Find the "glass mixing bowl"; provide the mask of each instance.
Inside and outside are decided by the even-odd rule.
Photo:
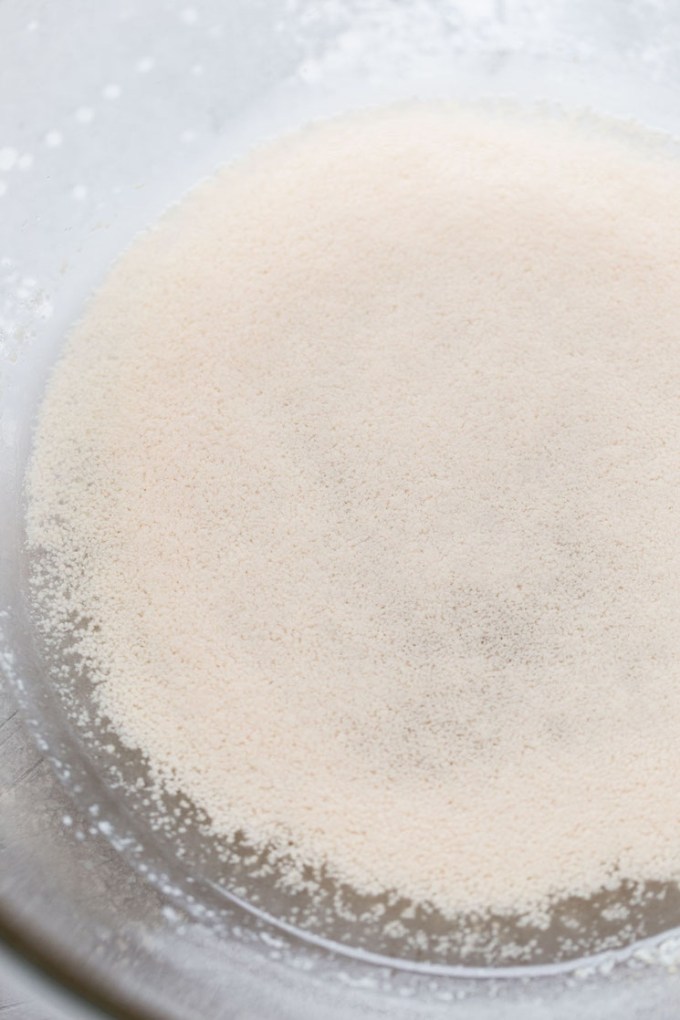
[[[240,896],[201,840],[199,819],[181,843],[173,831],[155,832],[144,822],[148,807],[143,763],[115,747],[99,748],[75,730],[36,636],[27,601],[22,519],[22,483],[36,409],[58,347],[91,289],[131,238],[200,177],[256,142],[315,118],[364,105],[415,97],[543,103],[549,108],[584,108],[672,135],[680,129],[680,5],[662,0],[224,0],[59,0],[0,0],[0,927],[6,951],[61,988],[72,1010],[135,1017],[277,1020],[313,1018],[488,1018],[624,1020],[677,1017],[680,1000],[680,894],[667,889],[650,890],[648,906],[626,928],[604,925],[602,905],[571,903],[561,920],[569,931],[569,909],[591,938],[571,946],[556,927],[523,933],[512,953],[453,959],[387,939],[332,916],[292,925],[280,892],[239,878]],[[88,693],[74,682],[68,693],[86,702]]]

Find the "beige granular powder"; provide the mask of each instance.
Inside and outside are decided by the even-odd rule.
[[[91,622],[73,641],[90,662],[100,706],[129,745],[144,750],[159,781],[171,782],[207,811],[217,834],[245,832],[255,844],[287,847],[296,861],[324,865],[362,891],[393,889],[447,911],[472,908],[521,909],[563,892],[589,893],[618,876],[671,880],[680,874],[680,170],[671,158],[581,126],[416,104],[329,123],[272,146],[200,186],[124,255],[88,308],[55,372],[41,414],[29,479],[28,538],[45,555],[46,617],[54,635],[65,635],[76,613]]]

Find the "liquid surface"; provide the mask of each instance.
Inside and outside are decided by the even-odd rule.
[[[441,106],[409,106],[321,125],[263,150],[200,186],[120,259],[68,341],[42,408],[28,482],[28,542],[39,558],[33,582],[45,629],[87,663],[100,713],[129,746],[143,751],[159,785],[180,790],[209,814],[214,832],[286,853],[289,884],[303,883],[310,864],[367,893],[390,890],[448,913],[473,910],[527,911],[565,894],[587,895],[623,879],[674,881],[680,876],[680,528],[680,233],[680,170],[671,159],[579,125],[506,118]]]

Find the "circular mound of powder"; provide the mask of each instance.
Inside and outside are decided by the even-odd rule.
[[[208,813],[216,834],[244,833],[257,846],[285,847],[296,862],[323,866],[361,891],[395,890],[443,910],[520,909],[563,893],[589,894],[615,877],[673,880],[680,876],[680,276],[680,170],[671,159],[580,126],[415,105],[327,123],[271,146],[201,185],[123,256],[87,309],[53,375],[40,418],[29,477],[28,540],[42,555],[43,610],[53,637],[71,636],[96,682],[97,704],[129,746],[143,750],[159,782],[171,782]]]

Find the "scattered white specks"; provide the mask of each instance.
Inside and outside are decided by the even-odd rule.
[[[21,170],[25,170],[31,167],[33,163],[34,159],[33,155],[30,153],[26,153],[18,158],[17,167]]]
[[[184,130],[179,137],[181,143],[185,144],[189,144],[195,140],[196,134],[193,130]]]
[[[51,301],[46,295],[42,295],[39,299],[36,306],[35,313],[37,317],[44,320],[48,320],[52,317],[54,309]]]
[[[55,148],[61,146],[63,139],[62,134],[56,130],[50,130],[45,136],[44,140],[46,145],[51,148]]]
[[[18,155],[17,151],[13,148],[9,147],[0,148],[0,171],[6,171],[11,170],[17,161]]]
[[[7,190],[7,183],[4,181],[0,180],[0,197],[4,196]]]
[[[191,71],[195,76],[200,76],[204,74],[204,68],[202,64],[196,64],[192,66]]]
[[[115,83],[110,83],[101,91],[104,98],[111,101],[119,98],[122,92],[121,86]]]
[[[73,818],[69,815],[64,815],[62,819],[62,824],[67,828],[71,827],[73,823]]]
[[[680,940],[676,938],[670,938],[663,941],[657,948],[657,955],[661,964],[674,970],[680,961]]]
[[[36,31],[39,27],[39,23],[36,19],[32,19],[26,26],[26,31],[30,33]]]
[[[94,119],[94,111],[92,107],[82,106],[75,111],[75,119],[82,124],[88,124]]]
[[[198,19],[198,13],[194,7],[187,7],[181,11],[180,18],[183,23],[187,25],[192,25],[196,23]]]
[[[153,69],[155,62],[152,57],[147,56],[141,59],[137,62],[136,68],[139,73],[147,73]]]
[[[71,191],[71,195],[73,199],[78,201],[82,201],[86,199],[88,194],[88,190],[87,187],[81,184],[78,184],[73,187]]]

